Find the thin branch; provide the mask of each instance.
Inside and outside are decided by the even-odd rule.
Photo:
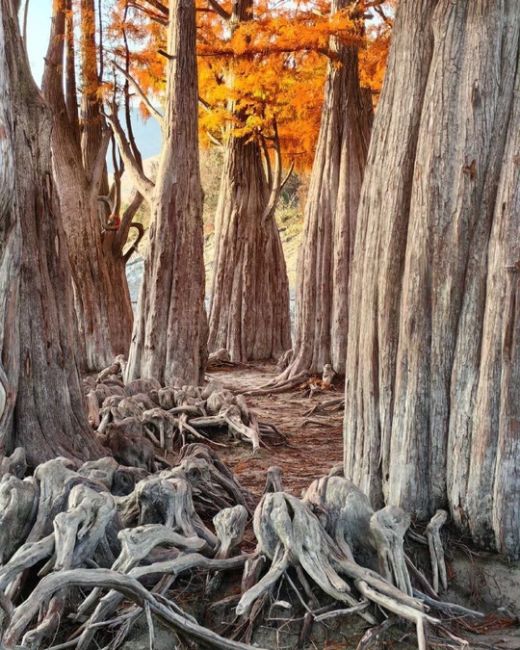
[[[273,180],[272,173],[272,167],[268,150],[266,138],[263,134],[260,133],[260,141],[265,162],[266,168],[266,173],[268,186],[270,191],[272,191]]]
[[[168,17],[169,13],[169,11],[168,6],[164,4],[158,0],[143,0],[149,4],[161,13]]]
[[[226,20],[230,20],[231,18],[231,14],[224,9],[217,0],[208,0],[208,5],[220,16]]]
[[[275,159],[274,170],[271,175],[270,196],[263,214],[263,220],[264,222],[271,218],[274,213],[282,188],[282,160],[280,140],[276,120],[273,120],[273,127],[274,135],[273,139]],[[266,159],[269,160],[268,154]]]
[[[125,253],[124,258],[125,264],[130,259],[133,254],[138,248],[138,246],[144,236],[145,232],[144,226],[139,222],[132,222],[129,227],[137,230],[137,237],[127,252]]]
[[[168,20],[161,14],[155,12],[151,10],[146,7],[144,7],[136,2],[132,1],[128,3],[128,7],[136,10],[142,13],[153,21],[158,23],[164,26],[168,26]]]
[[[123,74],[123,75],[134,87],[138,94],[145,104],[150,112],[159,122],[162,128],[164,126],[164,117],[160,111],[156,109],[148,98],[146,94],[132,75],[126,71],[114,61],[113,66]]]
[[[225,144],[216,137],[208,130],[206,130],[206,135],[211,143],[217,147],[222,148]]]
[[[132,227],[138,228],[133,220],[143,201],[143,196],[135,189],[132,199],[122,215],[120,226],[113,243],[113,251],[115,255],[121,255],[124,247],[128,241],[129,232]],[[135,249],[139,241],[136,241],[131,247]],[[125,261],[132,255],[127,253],[125,256]]]
[[[74,28],[74,21],[72,9],[72,0],[66,0],[65,5],[66,14],[65,19],[65,53],[66,57],[65,74],[65,99],[66,107],[72,133],[79,146],[81,137],[80,132],[76,78],[75,55]]]
[[[292,160],[288,171],[280,186],[280,190],[281,192],[289,180],[293,173],[295,165],[295,161],[293,160]]]
[[[98,48],[99,52],[99,82],[103,84],[104,68],[104,46],[103,39],[104,35],[103,31],[102,10],[102,0],[98,0],[98,10],[99,32],[98,36],[99,42]]]
[[[177,57],[168,53],[168,52],[161,48],[157,50],[158,54],[166,58],[170,61],[174,60]]]
[[[141,169],[142,169],[142,156],[135,139],[131,114],[130,99],[130,84],[128,78],[125,77],[124,92],[124,107],[126,127],[130,146],[135,158]],[[123,35],[125,50],[125,72],[128,74],[130,70],[130,52],[127,34],[126,27],[123,27]],[[127,0],[124,13],[124,23],[126,26],[126,22],[128,13],[128,0]]]
[[[155,187],[153,182],[145,175],[141,167],[137,161],[131,149],[125,134],[117,116],[117,109],[114,107],[111,115],[105,114],[107,120],[111,126],[126,170],[130,172],[135,185],[144,198],[150,203],[152,202]]]
[[[30,0],[26,0],[25,3],[24,7],[23,22],[23,42],[25,46],[26,52],[27,50],[27,32],[28,16],[29,6]]]

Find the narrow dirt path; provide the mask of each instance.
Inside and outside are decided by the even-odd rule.
[[[254,457],[249,448],[243,444],[220,451],[219,454],[238,476],[242,484],[259,497],[265,485],[266,470],[273,465],[282,467],[285,489],[297,496],[316,478],[329,472],[330,468],[342,462],[342,414],[337,414],[325,417],[314,416],[306,417],[305,413],[317,404],[342,394],[343,386],[338,384],[335,391],[316,394],[309,399],[307,390],[295,390],[279,394],[256,396],[246,396],[247,403],[261,421],[273,424],[289,439],[287,445],[263,449]],[[274,378],[276,372],[275,365],[260,364],[254,367],[209,371],[208,376],[222,383],[229,389],[242,392],[259,386]]]

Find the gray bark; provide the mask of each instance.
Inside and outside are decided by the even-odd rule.
[[[0,389],[0,449],[8,451],[17,446],[25,447],[29,464],[35,464],[59,454],[81,458],[97,455],[99,448],[89,431],[83,408],[79,375],[74,350],[75,337],[68,255],[62,227],[59,203],[52,179],[50,154],[51,116],[31,76],[17,20],[18,1],[2,0],[0,5],[0,104],[2,163],[2,185],[0,189],[0,304],[6,308],[0,321],[0,337],[3,371],[0,375],[0,385],[7,386],[8,401],[1,399],[5,390]]]
[[[345,471],[376,503],[386,501],[425,517],[448,503],[455,522],[468,530],[478,544],[520,557],[518,497],[520,482],[514,466],[518,459],[518,393],[518,261],[520,257],[518,135],[520,128],[520,5],[512,0],[459,2],[402,0],[398,9],[386,79],[376,118],[358,216],[348,336],[345,429]]]
[[[177,377],[185,383],[197,385],[202,382],[207,358],[207,323],[204,305],[205,284],[203,254],[202,196],[200,180],[198,148],[198,120],[197,113],[198,95],[195,44],[195,9],[192,2],[185,0],[170,0],[170,24],[168,38],[169,55],[165,137],[155,187],[149,181],[144,183],[143,193],[152,204],[153,222],[150,233],[150,242],[139,299],[138,310],[132,338],[126,375],[127,380],[143,377],[154,377],[164,384],[174,384]]]
[[[325,365],[330,364],[338,374],[344,374],[349,315],[348,306],[350,271],[356,227],[356,217],[368,148],[372,118],[372,107],[370,93],[361,89],[359,81],[357,48],[332,41],[331,46],[339,60],[332,61],[329,66],[319,137],[312,172],[304,219],[304,234],[299,256],[299,281],[297,299],[297,324],[293,360],[284,374],[289,378],[304,372],[322,373]],[[333,13],[350,5],[350,0],[337,0],[333,5]]]

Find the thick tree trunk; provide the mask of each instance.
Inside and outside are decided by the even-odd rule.
[[[372,123],[372,107],[370,93],[360,88],[358,72],[358,56],[357,47],[331,43],[340,60],[331,62],[327,79],[320,131],[312,172],[304,219],[304,234],[299,256],[299,282],[297,298],[297,326],[292,363],[284,374],[289,377],[305,372],[322,372],[325,365],[330,363],[337,373],[344,374],[348,325],[348,301],[351,263],[356,226],[356,218]],[[341,10],[350,4],[350,0],[335,0],[333,11]]]
[[[203,380],[207,354],[207,322],[204,304],[205,284],[203,253],[202,194],[200,180],[198,145],[198,95],[195,41],[195,8],[192,0],[170,0],[170,15],[168,39],[169,54],[165,137],[155,187],[151,194],[153,224],[151,228],[149,252],[147,256],[127,368],[127,380],[142,377],[153,377],[165,384],[172,384],[176,378],[187,384],[198,384]]]
[[[97,200],[97,193],[86,180],[83,168],[68,158],[66,139],[70,141],[70,134],[67,130],[67,125],[59,126],[55,115],[55,125],[52,137],[54,172],[59,191],[72,271],[75,310],[77,317],[81,348],[84,354],[82,365],[89,370],[97,370],[110,364],[117,354],[128,354],[133,318],[133,312],[125,272],[126,260],[116,232],[103,229],[98,214],[100,204]]]
[[[224,348],[228,350],[232,361],[243,361],[275,358],[290,347],[289,287],[285,261],[274,213],[275,203],[271,206],[271,200],[277,197],[269,183],[262,160],[262,149],[257,139],[229,136],[215,221],[216,225],[215,248],[209,327],[209,352]],[[251,20],[253,11],[253,0],[239,0],[233,4],[230,20],[231,31],[241,22]],[[242,116],[236,111],[235,117],[239,122]],[[232,74],[228,84],[233,85]]]
[[[278,228],[273,215],[264,216],[269,200],[269,190],[263,166],[261,149],[258,143],[247,138],[230,137],[217,209],[214,272],[211,298],[209,351],[227,348],[233,361],[242,361],[275,358],[290,347],[289,295],[287,273]]]
[[[9,37],[9,31],[6,27],[7,19],[6,8],[0,4],[0,167],[0,455],[4,454],[11,441],[10,437],[19,376],[20,343],[18,322],[21,249],[21,238],[20,223],[13,205],[16,190],[15,177],[14,133],[12,129],[14,113],[12,99],[11,79],[7,72],[8,61],[5,46]]]
[[[51,135],[51,116],[31,76],[17,20],[18,1],[0,0],[0,115],[4,121],[0,143],[8,142],[7,168],[10,175],[0,191],[0,303],[8,309],[2,313],[0,336],[3,365],[9,380],[11,397],[16,396],[12,426],[5,422],[0,408],[0,449],[8,451],[15,446],[25,446],[29,462],[36,464],[59,454],[81,458],[94,457],[100,450],[89,430],[83,408],[80,382],[74,347],[74,324],[68,255],[63,233],[58,199],[52,179],[49,143]],[[10,257],[14,261],[10,269],[5,266]],[[17,259],[21,248],[20,266]]]
[[[83,0],[82,9],[85,20],[82,43],[83,65],[83,88],[81,143],[79,139],[73,101],[73,70],[67,69],[67,102],[64,96],[63,85],[64,40],[67,36],[67,64],[73,60],[73,48],[70,44],[70,14],[67,13],[65,0],[56,3],[43,83],[45,98],[53,108],[54,128],[52,133],[53,167],[61,202],[63,219],[71,261],[75,309],[78,322],[83,366],[86,370],[95,370],[108,366],[117,354],[127,354],[131,336],[133,314],[125,272],[126,261],[122,249],[125,243],[116,231],[104,229],[98,215],[99,208],[98,195],[107,193],[104,159],[108,137],[104,128],[97,95],[99,84],[97,77],[95,44],[91,43],[91,24],[94,20],[94,7],[91,1]],[[69,24],[66,31],[66,16]]]
[[[401,0],[397,14],[387,75],[374,127],[358,219],[350,309],[351,319],[348,338],[345,431],[345,472],[369,494],[373,503],[388,501],[425,517],[447,502],[457,524],[468,529],[477,543],[520,557],[519,476],[514,465],[519,462],[519,348],[520,168],[518,161],[520,122],[520,6],[515,0],[468,0],[452,3],[447,0]]]

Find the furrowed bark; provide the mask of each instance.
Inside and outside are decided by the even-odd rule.
[[[4,454],[7,448],[12,447],[12,421],[19,377],[19,350],[20,346],[18,321],[21,253],[21,239],[20,224],[14,209],[14,202],[16,190],[15,179],[15,161],[14,148],[15,142],[13,129],[14,115],[11,97],[11,77],[6,73],[8,62],[5,48],[9,34],[2,19],[0,25],[0,81],[0,315],[0,454]]]
[[[9,375],[11,401],[16,394],[12,432],[7,436],[8,429],[1,429],[2,445],[9,451],[16,446],[25,446],[29,463],[34,465],[57,454],[82,458],[98,454],[100,448],[90,433],[84,414],[79,376],[74,347],[75,338],[68,253],[61,222],[60,206],[52,178],[49,144],[51,136],[51,117],[30,74],[29,67],[16,16],[18,3],[11,0],[1,0],[0,9],[2,62],[0,92],[0,114],[4,120],[1,144],[7,139],[10,144],[10,152],[6,159],[8,172],[13,174],[0,191],[1,220],[0,233],[10,235],[6,245],[0,244],[0,268],[9,255],[14,262],[10,269],[3,267],[9,274],[9,284],[4,273],[0,277],[0,300],[8,309],[3,313],[0,340],[10,346],[2,362]],[[13,407],[10,401],[2,417]],[[20,267],[16,262],[21,250]]]
[[[329,65],[320,130],[305,212],[303,240],[299,255],[299,282],[297,298],[297,324],[293,361],[282,376],[291,378],[302,372],[321,373],[327,364],[331,364],[337,373],[344,374],[349,316],[348,311],[348,300],[357,211],[366,160],[372,120],[372,106],[370,93],[360,88],[358,69],[358,52],[356,46],[332,42],[332,47],[338,58]],[[351,0],[335,0],[332,13],[349,7]]]
[[[83,83],[80,138],[75,92],[74,64],[74,43],[71,37],[72,15],[68,12],[65,0],[55,3],[52,28],[42,86],[45,97],[53,109],[54,123],[52,134],[53,166],[62,208],[63,220],[71,262],[75,309],[78,320],[83,367],[88,370],[98,370],[106,366],[119,354],[127,354],[131,335],[133,315],[125,273],[126,260],[122,250],[125,243],[118,231],[105,229],[100,219],[99,194],[108,194],[104,160],[108,136],[100,110],[98,97],[99,81],[97,77],[95,44],[92,43],[95,13],[92,0],[82,0],[82,63]],[[66,97],[63,90],[64,48],[67,52],[66,69]]]
[[[389,64],[374,130],[360,206],[350,309],[352,317],[348,341],[345,425],[345,473],[368,493],[373,503],[392,502],[423,517],[448,504],[456,523],[470,531],[476,543],[519,557],[517,481],[513,467],[518,454],[516,409],[511,390],[518,392],[518,378],[515,369],[518,277],[515,271],[520,254],[518,195],[518,166],[513,149],[518,147],[519,111],[520,8],[516,2],[403,2],[397,13]]]
[[[209,325],[209,352],[224,348],[228,350],[232,361],[244,362],[250,360],[277,358],[290,347],[289,291],[286,267],[278,229],[274,215],[275,196],[266,174],[262,160],[262,148],[259,140],[248,137],[234,137],[231,133],[228,142],[216,216],[215,253]],[[250,19],[253,5],[252,0],[242,0],[235,4],[230,20],[231,28],[239,22]],[[235,110],[235,118],[241,119],[239,112]]]
[[[133,333],[126,374],[127,381],[139,377],[153,377],[165,384],[174,384],[174,378],[180,378],[187,384],[197,385],[202,381],[207,357],[207,323],[204,305],[205,282],[203,256],[202,197],[199,171],[197,110],[198,98],[195,46],[195,10],[192,2],[185,0],[170,0],[170,24],[168,38],[168,82],[165,138],[154,191],[151,195],[153,212],[149,251],[145,263],[144,276],[139,298],[138,311]]]

